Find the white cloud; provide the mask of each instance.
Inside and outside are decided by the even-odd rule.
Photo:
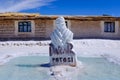
[[[18,12],[24,10],[26,10],[36,8],[44,6],[49,5],[49,3],[54,1],[56,0],[0,0],[0,12]]]

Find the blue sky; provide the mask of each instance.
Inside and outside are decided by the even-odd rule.
[[[0,12],[23,12],[34,13],[38,13],[46,15],[99,15],[106,14],[114,16],[120,16],[120,0],[0,0]]]

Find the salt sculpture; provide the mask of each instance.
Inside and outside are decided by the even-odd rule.
[[[56,28],[52,33],[50,37],[51,38],[51,42],[49,51],[50,59],[50,64],[53,65],[67,65],[74,66],[78,65],[76,63],[76,55],[74,50],[73,49],[73,42],[72,44],[73,38],[73,33],[66,27],[65,20],[63,17],[58,17],[55,22]]]

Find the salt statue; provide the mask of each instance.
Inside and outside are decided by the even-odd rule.
[[[66,27],[65,20],[63,17],[58,17],[55,22],[56,28],[52,33],[50,37],[51,39],[50,47],[49,51],[50,59],[50,64],[53,65],[69,65],[75,67],[77,65],[76,60],[76,55],[74,50],[73,49],[73,42],[72,44],[73,38],[73,33]]]

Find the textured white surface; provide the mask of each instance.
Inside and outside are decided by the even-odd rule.
[[[56,26],[56,28],[53,32],[50,37],[51,37],[51,40],[52,44],[56,47],[54,48],[58,48],[58,46],[63,47],[65,47],[67,45],[65,44],[73,41],[73,34],[66,26],[65,21],[63,17],[58,17],[55,22]]]
[[[120,40],[109,40],[93,39],[84,39],[80,40],[73,40],[74,46],[74,48],[76,52],[77,56],[86,57],[103,57],[110,61],[111,62],[113,62],[117,64],[120,64]],[[37,41],[10,41],[6,42],[0,42],[0,64],[1,64],[5,62],[7,62],[11,59],[16,57],[23,56],[38,55],[49,56],[49,45],[43,46],[45,45],[38,46],[40,45],[36,45]],[[48,44],[51,42],[49,41],[41,41],[42,44]],[[34,44],[32,45],[27,46],[25,45],[21,45],[23,44]],[[13,44],[21,44],[18,46]],[[2,45],[3,43],[4,45],[4,46]],[[7,56],[9,55],[10,57]],[[10,45],[7,45],[8,44]]]
[[[87,57],[103,57],[111,62],[118,64],[120,64],[120,40],[108,40],[90,39],[83,39],[81,40],[73,40],[74,46],[76,48],[74,48],[77,53],[78,56]],[[14,42],[9,41],[7,42],[0,42],[0,63],[1,65],[16,57],[25,56],[39,55],[40,57],[41,55],[43,56],[47,55],[48,57],[49,49],[49,45],[42,45],[40,46],[35,44],[40,42],[35,41],[12,41]],[[83,65],[80,63],[79,62],[77,67],[63,66],[57,67],[59,66],[51,67],[49,74],[48,72],[48,75],[53,74],[52,79],[49,80],[74,80],[73,75],[73,74],[77,76],[77,72],[79,74],[85,71],[83,70],[86,69],[85,65]],[[90,71],[92,70],[94,73],[94,70],[98,70],[97,73],[98,74],[93,73],[85,74],[87,75],[92,74],[96,75],[101,74],[98,76],[100,76],[104,74],[106,77],[106,74],[105,74],[100,71],[99,73],[99,69],[101,66],[96,69],[90,67]],[[12,72],[12,73],[16,71],[17,73],[20,70],[18,67],[15,70],[10,67],[8,67]],[[17,80],[18,78],[19,77],[15,75],[17,75],[16,73],[12,75],[13,79],[9,79],[11,80],[15,79],[15,76]],[[42,44],[46,44],[50,43],[50,41],[41,41]],[[111,76],[118,74],[110,70]],[[120,79],[116,79],[112,78],[110,80],[118,80]],[[10,77],[9,75],[7,79],[4,80],[8,80]],[[114,65],[113,68],[109,68],[115,70]],[[40,71],[42,72],[42,70],[40,67],[39,70]],[[16,44],[21,44],[18,46],[14,44]],[[31,45],[24,45],[26,44],[33,44]],[[32,74],[36,74],[40,75],[41,74],[35,73]],[[23,68],[21,70],[26,71]],[[31,80],[30,79],[29,76],[27,79]],[[92,77],[93,79],[91,80],[94,80],[94,77]],[[91,76],[87,78],[91,78]],[[99,62],[98,62],[98,63],[102,64]],[[106,68],[108,66],[107,64]],[[105,78],[103,77],[102,77],[103,79]],[[78,80],[80,79],[79,77]],[[49,79],[44,79],[47,80]],[[29,69],[31,69],[30,67]],[[18,68],[19,70],[17,70]],[[28,70],[27,72],[29,72]],[[100,74],[100,72],[102,73]],[[108,73],[107,71],[106,73]],[[2,78],[1,80],[3,80]],[[106,80],[108,80],[107,78]],[[2,69],[2,66],[1,67]],[[103,67],[104,69],[104,66]],[[34,70],[35,72],[35,69]],[[35,78],[35,75],[34,76]]]
[[[56,28],[52,33],[50,37],[51,37],[50,53],[50,64],[53,65],[67,65],[76,66],[77,62],[76,55],[74,51],[73,50],[73,43],[72,45],[73,37],[73,33],[66,27],[65,20],[63,17],[58,17],[55,22]]]

